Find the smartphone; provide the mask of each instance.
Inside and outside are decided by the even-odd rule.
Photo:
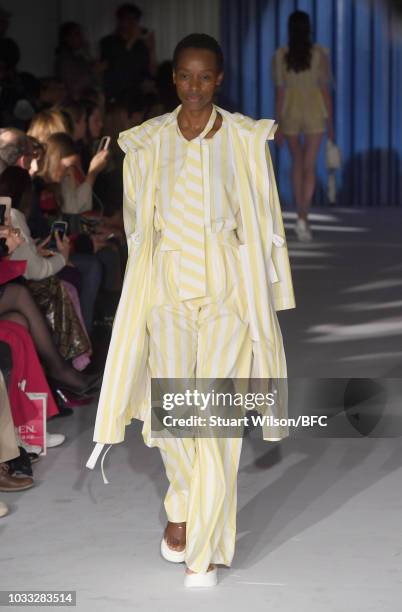
[[[109,136],[103,136],[100,141],[97,149],[97,153],[98,153],[103,150],[108,150],[110,145],[111,137]]]
[[[5,225],[6,213],[6,207],[4,204],[0,204],[0,225]]]
[[[2,196],[4,197],[0,197],[0,225],[10,225],[11,221],[10,213],[12,200],[11,199],[11,198],[7,196]]]
[[[68,227],[68,223],[65,221],[54,221],[51,228],[51,235],[50,240],[47,246],[48,249],[53,250],[57,250],[56,236],[55,234],[56,230],[59,234],[61,241],[67,232]]]

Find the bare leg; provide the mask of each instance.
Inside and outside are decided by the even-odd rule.
[[[25,316],[20,313],[15,311],[10,311],[5,314],[0,316],[0,320],[12,321],[17,323],[21,325],[27,329],[29,329],[29,324]]]
[[[36,349],[41,359],[45,365],[50,376],[69,386],[78,392],[85,389],[88,383],[85,375],[77,371],[64,360],[58,351],[53,339],[45,318],[37,306],[29,290],[24,286],[17,283],[9,283],[6,286],[3,294],[0,299],[0,317],[4,320],[10,319],[23,324],[27,327],[31,335]]]
[[[303,202],[303,147],[299,135],[287,135],[286,138],[292,161],[292,168],[291,173],[294,198],[299,216],[302,216]]]
[[[316,184],[316,163],[323,135],[323,133],[318,133],[316,134],[307,134],[304,136],[303,157],[303,161],[302,165],[303,175],[302,194],[300,210],[300,217],[306,219],[307,219],[308,214]]]
[[[176,551],[182,551],[185,549],[186,541],[186,522],[179,523],[175,523],[168,521],[164,536],[167,544],[172,549]]]

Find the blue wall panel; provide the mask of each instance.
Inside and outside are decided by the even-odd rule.
[[[402,41],[395,35],[391,36],[393,24],[386,7],[368,0],[222,0],[222,37],[226,64],[223,101],[230,109],[240,111],[254,117],[274,117],[274,88],[271,76],[271,60],[275,49],[287,43],[287,20],[290,13],[297,9],[307,11],[310,15],[316,41],[331,50],[336,140],[342,151],[343,167],[338,177],[338,203],[347,206],[402,206]],[[271,145],[283,204],[292,206],[290,175],[290,158],[286,146],[279,150]],[[324,206],[327,202],[325,193],[326,177],[324,139],[318,162],[318,182],[314,203]]]

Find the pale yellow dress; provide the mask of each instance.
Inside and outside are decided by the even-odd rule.
[[[329,50],[315,43],[312,48],[311,64],[309,69],[298,72],[288,70],[286,60],[287,47],[280,47],[274,54],[272,62],[272,76],[276,87],[284,89],[284,98],[281,110],[281,114],[278,118],[280,130],[286,135],[321,133],[325,131],[326,121],[328,116],[321,88],[331,83],[331,76]]]

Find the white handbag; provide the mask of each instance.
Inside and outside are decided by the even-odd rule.
[[[339,147],[335,144],[332,140],[328,139],[326,145],[326,162],[328,170],[335,170],[341,168],[341,155]]]

